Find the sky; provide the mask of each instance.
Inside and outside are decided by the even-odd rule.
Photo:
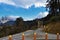
[[[46,0],[0,0],[0,17],[5,16],[7,16],[8,18],[8,16],[12,18],[16,18],[21,17],[25,20],[32,20],[36,18],[40,18],[44,17],[48,15],[48,11],[46,11],[46,3],[47,5]]]

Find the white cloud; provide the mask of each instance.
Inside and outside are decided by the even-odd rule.
[[[17,20],[15,19],[20,17],[21,16],[17,16],[11,15],[6,17],[8,17],[8,19],[13,20]],[[23,17],[24,22],[25,21],[29,20],[33,20],[34,18]]]
[[[35,18],[27,18],[23,20],[25,21],[29,20],[27,21],[32,20]]]
[[[48,14],[48,12],[40,12],[37,16],[37,18],[42,18],[47,16]]]
[[[42,7],[40,6],[46,7],[45,3],[41,3],[37,2],[36,4],[35,2],[35,7]]]
[[[6,17],[10,20],[17,20],[15,19],[21,17],[19,16],[15,16],[11,15]]]
[[[46,5],[46,0],[0,0],[1,3],[5,3],[11,5],[18,6],[19,7],[28,8],[32,6],[33,5],[36,7],[41,7],[41,6],[45,7],[46,6],[45,3]]]
[[[15,16],[11,15],[7,17],[12,18],[14,18],[12,19],[17,18],[21,16]]]
[[[0,3],[3,3],[11,5],[15,5],[15,3],[10,0],[0,0]]]

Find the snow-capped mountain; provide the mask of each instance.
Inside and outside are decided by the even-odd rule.
[[[0,23],[5,23],[9,21],[10,21],[7,17],[3,17],[1,18],[0,19]]]
[[[17,16],[4,16],[6,17],[1,17],[0,20],[0,26],[3,25],[1,26],[6,25],[9,26],[7,25],[11,26],[15,24],[16,17],[17,18],[19,17]]]
[[[6,16],[1,18],[0,19],[0,23],[5,23],[9,21],[15,21],[17,17],[18,18],[20,16]]]

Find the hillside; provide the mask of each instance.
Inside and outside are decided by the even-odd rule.
[[[46,26],[44,30],[45,31],[51,33],[60,33],[60,12],[58,16],[57,12],[56,15],[50,14],[46,16],[48,17],[43,18],[44,24]]]
[[[10,20],[8,21],[4,20],[6,19],[0,21],[0,30],[0,37],[8,36],[9,35],[18,33],[23,32],[27,30],[34,30],[38,28],[37,25],[38,25],[37,20],[24,21],[21,17],[20,18],[16,18],[16,20],[12,21],[14,20]],[[3,23],[1,21],[5,21],[7,22]]]
[[[46,28],[44,29],[46,32],[53,33],[60,33],[60,21],[58,22],[52,22],[46,25]]]

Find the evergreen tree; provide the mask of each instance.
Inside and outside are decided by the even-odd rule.
[[[47,8],[49,8],[49,14],[52,14],[53,16],[58,15],[60,14],[60,0],[47,0],[48,4],[47,3]]]
[[[23,24],[23,18],[21,17],[19,18],[17,18],[16,21],[16,26],[22,26]]]
[[[23,19],[24,18],[20,17],[16,19],[16,26],[17,32],[19,32],[23,30]]]

